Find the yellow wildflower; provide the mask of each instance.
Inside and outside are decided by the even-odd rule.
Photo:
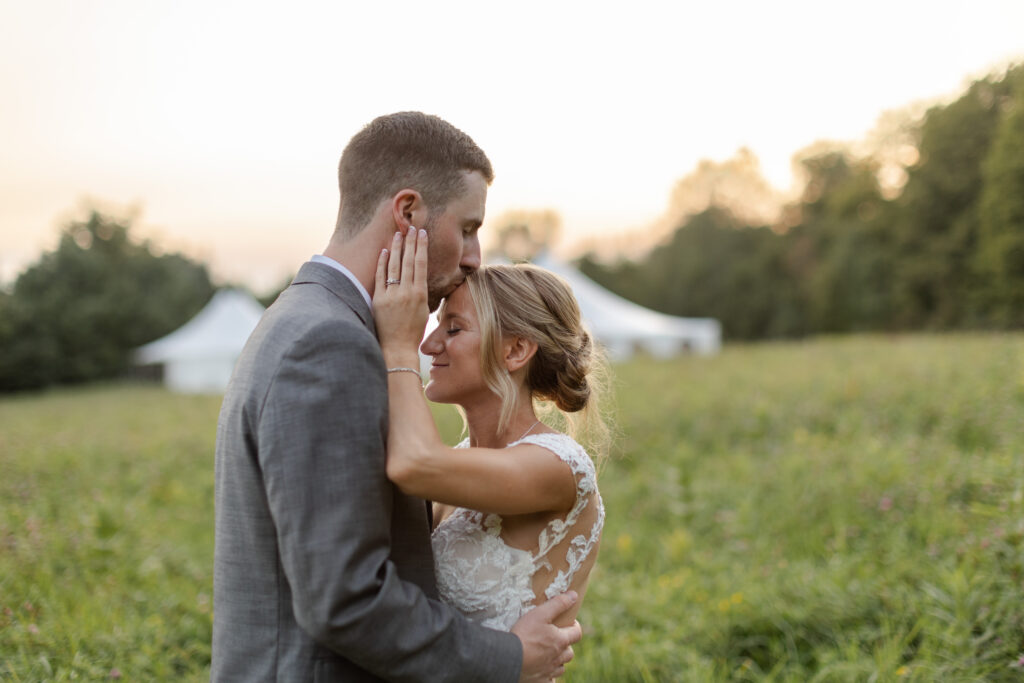
[[[623,554],[631,554],[633,547],[633,538],[628,534],[621,534],[616,541],[616,545],[619,552]]]

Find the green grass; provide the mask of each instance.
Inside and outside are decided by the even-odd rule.
[[[600,558],[581,617],[586,635],[566,678],[570,681],[1003,681],[1024,679],[1024,674],[1024,453],[1024,335],[1005,336],[861,337],[730,347],[717,357],[635,361],[616,368],[619,446],[600,479],[608,517]],[[114,669],[126,680],[202,680],[208,678],[213,537],[212,453],[219,398],[174,396],[156,388],[116,385],[0,399],[0,680],[108,680]],[[445,433],[454,439],[459,419],[447,411],[441,413]]]
[[[201,679],[210,657],[213,524],[212,457],[219,397],[178,397],[159,389],[117,386],[55,392],[0,401],[0,677],[17,681],[105,679],[119,671],[126,680],[160,680]]]

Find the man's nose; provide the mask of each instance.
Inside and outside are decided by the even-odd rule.
[[[475,231],[465,239],[462,258],[460,262],[460,268],[468,274],[476,271],[480,266],[482,261],[479,240]]]

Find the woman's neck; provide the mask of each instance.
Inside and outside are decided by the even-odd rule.
[[[475,402],[472,406],[463,405],[469,432],[471,447],[502,448],[536,430],[539,424],[528,395],[523,397],[524,392],[520,392],[520,399],[505,429],[497,431],[501,408],[501,400],[495,395],[493,400]]]

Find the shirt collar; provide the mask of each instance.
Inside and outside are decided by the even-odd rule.
[[[341,273],[353,283],[365,301],[370,311],[373,311],[371,298],[367,290],[351,271],[338,262],[331,258],[320,254],[312,255],[310,261],[323,264],[333,268]]]

